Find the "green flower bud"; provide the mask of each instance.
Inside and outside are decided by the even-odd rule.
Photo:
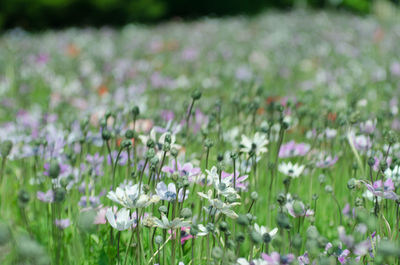
[[[178,155],[178,150],[175,148],[171,148],[170,152],[172,156],[176,158]]]
[[[258,198],[258,193],[255,191],[253,191],[250,196],[252,200],[256,201]]]
[[[160,213],[167,214],[168,210],[168,208],[164,205],[163,205],[158,208],[158,209]]]
[[[2,142],[0,146],[0,153],[3,158],[8,156],[10,154],[13,144],[10,140],[6,140]]]
[[[299,201],[295,201],[293,204],[293,208],[295,215],[300,216],[302,216],[304,214],[305,208],[303,203]]]
[[[219,247],[217,246],[212,249],[212,253],[211,253],[213,258],[216,259],[220,259],[222,258],[224,253],[223,254],[223,250]]]
[[[289,219],[287,215],[285,213],[281,212],[279,212],[276,219],[277,219],[278,228],[279,227],[285,229],[289,229],[291,228],[291,224]]]
[[[300,234],[297,234],[293,237],[292,242],[292,246],[296,249],[298,250],[301,249],[302,243],[302,236],[301,238]]]
[[[351,190],[355,188],[356,184],[356,180],[353,178],[351,178],[347,183],[348,190],[349,189]]]
[[[29,202],[30,198],[30,196],[28,192],[26,190],[22,189],[21,189],[18,194],[18,200],[21,205],[25,205]]]
[[[96,211],[92,210],[88,210],[90,211],[84,211],[79,214],[77,222],[77,226],[82,232],[89,233],[89,234],[94,232],[96,230],[96,226],[94,223],[95,218],[97,214]]]
[[[64,201],[66,193],[65,189],[61,188],[55,188],[54,191],[54,201],[59,203]]]
[[[128,139],[133,139],[135,136],[135,132],[134,131],[129,129],[129,131],[128,129],[125,133],[125,137]]]
[[[121,143],[121,147],[124,148],[128,148],[132,146],[132,144],[131,140],[127,139],[124,139]]]
[[[103,129],[102,132],[102,139],[105,141],[107,141],[111,139],[111,135],[110,131],[106,130],[108,129]]]
[[[153,149],[155,148],[151,148],[147,150],[146,155],[146,159],[152,159],[156,154],[155,150]]]
[[[369,157],[368,160],[368,164],[370,167],[374,166],[375,162],[375,161],[374,157]]]
[[[249,221],[248,217],[246,215],[242,214],[238,216],[237,220],[236,220],[239,225],[244,226],[248,226],[250,222]]]
[[[53,159],[50,163],[49,172],[49,177],[53,179],[55,179],[59,176],[60,170],[60,166],[58,162],[54,160]]]
[[[183,218],[190,218],[192,215],[192,210],[188,208],[183,208],[181,211],[180,216]]]
[[[328,193],[332,193],[333,191],[333,190],[332,186],[328,185],[325,186],[325,191]]]
[[[194,101],[197,100],[199,100],[201,98],[202,94],[200,90],[199,89],[195,89],[192,93],[191,96]]]
[[[219,229],[223,232],[229,231],[228,230],[229,228],[227,223],[225,221],[221,221],[221,223],[219,225]]]
[[[159,235],[158,234],[155,238],[155,242],[157,245],[161,245],[163,242],[163,237]]]
[[[131,113],[134,114],[132,115],[136,117],[137,116],[140,114],[140,110],[138,106],[133,106],[131,109]]]
[[[242,232],[238,232],[235,238],[236,242],[241,243],[243,243],[245,239],[245,237],[243,233]]]

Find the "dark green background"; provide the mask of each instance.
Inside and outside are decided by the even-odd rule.
[[[216,16],[239,14],[253,14],[270,8],[289,9],[297,5],[303,5],[314,8],[326,8],[343,9],[362,14],[369,13],[373,0],[204,0],[200,1],[176,0],[0,0],[0,29],[20,27],[30,30],[50,28],[59,28],[69,26],[81,26],[122,25],[129,22],[156,22],[177,17],[190,19],[205,15]],[[399,0],[391,0],[395,2]]]

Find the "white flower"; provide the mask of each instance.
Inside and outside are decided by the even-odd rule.
[[[397,164],[392,170],[389,166],[385,171],[384,174],[386,179],[392,179],[393,182],[396,187],[398,187],[400,184],[400,168]]]
[[[238,215],[231,209],[233,206],[240,205],[240,203],[238,202],[230,203],[230,204],[222,202],[221,200],[212,198],[213,194],[212,190],[209,190],[207,194],[201,193],[203,192],[198,192],[198,195],[203,198],[207,199],[210,205],[211,210],[217,210],[217,213],[220,212],[224,214],[229,217],[234,219],[238,217]],[[204,209],[209,210],[209,209],[205,207]]]
[[[294,178],[298,178],[301,174],[303,171],[305,167],[304,165],[293,164],[290,162],[286,163],[282,162],[279,166],[278,169],[280,172],[290,177]]]
[[[268,141],[265,134],[262,134],[258,132],[254,135],[253,139],[251,139],[244,135],[241,136],[241,147],[240,151],[248,154],[252,151],[254,152],[257,157],[268,150],[266,146],[268,143]]]
[[[182,218],[175,218],[174,220],[170,221],[169,221],[167,217],[163,214],[161,217],[161,220],[156,218],[154,220],[156,226],[162,229],[165,229],[172,230],[180,227],[189,226],[190,222],[182,220],[184,219]]]
[[[150,205],[150,204],[158,202],[161,199],[156,195],[151,196],[144,194],[141,188],[139,192],[139,184],[132,185],[134,186],[117,187],[116,192],[112,191],[108,192],[107,197],[113,201],[118,203],[122,205],[123,207],[128,208],[144,208]]]
[[[278,228],[275,228],[269,231],[267,227],[263,226],[259,226],[256,222],[254,225],[254,230],[258,233],[262,235],[266,234],[267,233],[272,237],[274,237],[278,231]]]
[[[363,194],[361,195],[365,198],[371,201],[374,201],[375,200],[375,196],[372,192],[367,189],[368,190],[365,190]],[[382,198],[380,197],[376,197],[378,198],[378,202],[380,202]]]
[[[250,262],[248,261],[244,258],[238,258],[236,262],[237,262],[237,265],[266,265],[268,264],[267,261],[266,261],[262,259],[254,259]]]
[[[116,229],[120,231],[123,231],[129,229],[134,222],[135,220],[130,218],[130,213],[128,209],[123,208],[116,213],[116,215],[115,216],[111,208],[108,208],[106,213],[106,217],[111,226]]]

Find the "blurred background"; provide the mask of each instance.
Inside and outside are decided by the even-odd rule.
[[[250,15],[271,9],[287,10],[299,7],[303,8],[343,10],[363,15],[374,13],[394,16],[398,14],[399,0],[208,0],[196,1],[174,0],[0,0],[0,30],[19,27],[28,30],[40,30],[52,28],[60,28],[74,26],[102,26],[106,25],[117,26],[133,22],[152,23],[174,19],[192,19],[202,16],[226,16],[239,14]]]

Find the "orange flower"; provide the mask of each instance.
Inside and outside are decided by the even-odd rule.
[[[336,120],[337,116],[337,114],[335,113],[330,112],[329,114],[328,112],[327,119],[334,122]]]
[[[108,94],[108,87],[103,83],[98,87],[97,91],[100,97],[101,96],[102,96],[106,94],[107,92]]]
[[[72,43],[67,46],[67,53],[70,57],[74,57],[73,58],[78,56],[80,52],[79,48],[74,44]]]

